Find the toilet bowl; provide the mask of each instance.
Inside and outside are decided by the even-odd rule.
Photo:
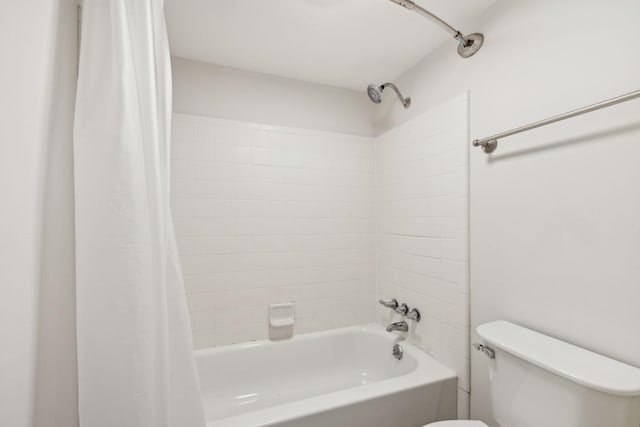
[[[429,424],[423,427],[488,427],[486,424],[480,421],[466,420],[450,420],[446,421],[442,421]]]

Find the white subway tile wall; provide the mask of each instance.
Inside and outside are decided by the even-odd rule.
[[[369,322],[375,320],[374,165],[373,138],[261,125],[174,113],[172,151],[172,206],[196,348],[268,338],[267,307],[272,302],[296,301],[296,333],[306,332]]]
[[[296,334],[374,321],[384,324],[400,320],[400,316],[374,303],[376,299],[396,299],[422,311],[422,321],[410,323],[409,340],[459,374],[458,415],[468,419],[469,386],[468,149],[468,97],[465,93],[377,138],[278,127],[181,114],[174,114],[172,161],[172,204],[196,348],[268,338],[268,303],[296,301]]]
[[[457,372],[459,379],[459,418],[469,418],[469,321],[468,216],[468,157],[469,153],[468,120],[468,94],[463,94],[415,118],[377,138],[375,159],[377,202],[377,292],[380,299],[396,299],[422,311],[421,322],[410,322],[408,339],[438,360]],[[377,318],[383,325],[400,319],[399,315],[378,305]]]

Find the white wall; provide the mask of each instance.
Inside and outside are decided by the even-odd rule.
[[[296,301],[296,333],[306,332],[374,321],[373,180],[373,144],[371,138],[349,135],[263,125],[174,113],[172,163],[172,203],[196,347],[204,347],[267,338],[269,334],[267,311],[268,303]]]
[[[173,57],[172,63],[174,95],[173,108],[176,113],[198,114],[214,117],[289,127],[332,131],[336,132],[368,136],[374,135],[374,128],[371,119],[375,106],[368,98],[364,91],[355,91],[283,78]]]
[[[2,345],[0,356],[0,425],[19,427],[77,425],[74,322],[72,166],[71,133],[76,66],[76,5],[74,1],[59,0],[50,2],[28,1],[0,3],[0,57],[4,58],[0,71],[0,121],[0,197],[2,204],[0,211],[0,341]]]
[[[585,116],[505,139],[490,159],[477,148],[470,152],[471,254],[471,328],[496,318],[510,320],[640,367],[640,286],[640,193],[636,188],[640,178],[640,101],[636,100]],[[470,90],[471,138],[478,138],[640,88],[640,55],[627,41],[636,39],[640,5],[636,0],[617,0],[612,2],[501,0],[467,31],[484,31],[487,43],[477,55],[467,60],[457,57],[453,43],[444,46],[397,80],[398,85],[414,102],[409,112],[399,108],[380,112],[377,122],[379,131],[393,127],[462,91]],[[472,351],[471,415],[491,422],[485,356]]]
[[[418,322],[410,321],[408,339],[458,374],[458,414],[460,418],[469,418],[469,344],[468,215],[468,96],[463,94],[426,112],[377,138],[376,149],[377,256],[376,260],[378,297],[387,300],[394,298],[420,310],[423,318]],[[378,306],[378,320],[383,326],[402,318],[392,310]]]

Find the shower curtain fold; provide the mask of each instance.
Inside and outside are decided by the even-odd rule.
[[[76,301],[79,402],[80,425],[90,427],[188,427],[206,425],[196,372],[188,313],[169,203],[169,172],[171,97],[170,60],[162,0],[83,0],[82,39],[74,131],[77,296]]]

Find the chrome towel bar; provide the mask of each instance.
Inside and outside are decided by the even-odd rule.
[[[575,110],[545,119],[485,138],[473,140],[473,144],[474,148],[480,146],[486,154],[492,153],[496,149],[498,140],[506,137],[544,126],[581,115],[587,113],[608,107],[640,97],[640,90],[597,103]]]

